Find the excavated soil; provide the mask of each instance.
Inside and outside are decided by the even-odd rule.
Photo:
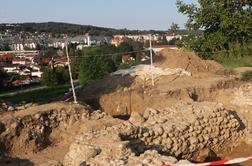
[[[208,72],[215,73],[216,71],[224,69],[221,65],[214,61],[208,60],[203,60],[201,59],[196,55],[192,52],[189,52],[180,50],[164,49],[165,50],[161,51],[160,56],[156,58],[155,65],[155,66],[159,67],[168,68],[182,68],[193,73],[194,74],[196,74],[200,72]]]
[[[60,165],[73,166],[82,164],[101,165],[161,165],[165,163],[189,163],[187,160],[201,162],[222,159],[231,159],[235,157],[245,157],[252,154],[252,145],[252,82],[243,82],[239,80],[241,73],[252,69],[248,68],[226,69],[214,61],[204,61],[192,53],[183,51],[165,49],[155,59],[154,66],[161,68],[180,68],[190,72],[191,76],[172,75],[168,76],[161,76],[154,78],[155,86],[151,86],[151,80],[143,80],[138,77],[115,75],[86,84],[76,92],[79,101],[86,104],[75,104],[63,102],[57,102],[40,105],[31,105],[27,108],[17,110],[8,104],[1,104],[0,131],[0,165],[47,165],[56,166]],[[249,166],[252,162],[247,162],[240,165]]]

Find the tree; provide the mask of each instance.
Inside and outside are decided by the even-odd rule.
[[[80,59],[81,61],[79,69],[79,81],[82,83],[86,83],[91,80],[101,79],[102,78],[107,74],[115,70],[115,66],[113,60],[112,62],[111,56],[107,56],[106,54],[112,54],[115,52],[116,48],[115,46],[109,45],[100,45],[102,46],[88,47],[83,49],[83,53]]]
[[[43,72],[42,77],[42,84],[46,86],[56,86],[57,84],[57,78],[56,74],[54,70],[50,68],[48,68]]]
[[[200,36],[191,35],[185,42],[185,46],[195,51],[204,58],[211,58],[217,52],[221,52],[228,56],[234,56],[238,54],[236,53],[243,55],[243,53],[252,53],[251,43],[252,35],[252,5],[251,1],[231,0],[227,0],[223,1],[219,0],[202,0],[198,1],[198,4],[184,4],[181,0],[177,0],[177,5],[180,12],[188,16],[188,20],[186,26],[190,32],[197,30],[202,29],[204,33]]]
[[[173,33],[174,37],[180,28],[179,25],[173,22],[171,26],[169,31],[172,33]]]
[[[62,67],[56,67],[58,68],[50,69],[52,68],[47,68],[42,75],[42,84],[46,86],[53,86],[66,84],[69,80],[69,76],[67,71],[68,70]]]
[[[109,58],[105,56],[97,56],[93,55],[95,56],[90,56],[82,58],[82,60],[80,66],[79,77],[79,81],[82,83],[86,83],[92,80],[100,79],[104,77],[107,74],[113,71],[109,61]]]

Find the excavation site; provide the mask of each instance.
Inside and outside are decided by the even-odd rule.
[[[92,166],[140,166],[191,165],[201,163],[232,159],[251,156],[252,152],[252,81],[241,80],[241,73],[248,71],[252,71],[252,67],[226,68],[214,61],[201,59],[191,52],[166,48],[156,54],[152,68],[148,63],[135,66],[128,69],[119,70],[99,80],[92,81],[76,88],[77,104],[73,103],[72,93],[70,92],[59,99],[44,104],[33,103],[17,106],[3,100],[0,101],[0,166],[6,166]],[[232,165],[244,166],[252,166],[251,160]]]

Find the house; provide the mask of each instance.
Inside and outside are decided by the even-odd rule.
[[[55,38],[51,39],[48,43],[48,47],[50,47],[64,49],[66,45],[66,41],[63,39],[58,39]]]
[[[16,55],[13,53],[7,53],[9,54],[5,54],[1,56],[0,57],[0,61],[6,61],[11,59]]]
[[[35,65],[30,65],[29,67],[34,70],[40,70],[40,67]]]
[[[13,87],[14,86],[18,86],[22,85],[22,80],[16,80],[12,82]]]
[[[80,35],[73,38],[69,39],[70,42],[74,44],[77,44],[77,49],[81,50],[82,49],[85,47],[89,47],[93,45],[97,45],[107,43],[111,43],[111,40],[112,38],[108,36],[92,36],[88,34],[84,34],[86,35]]]
[[[89,36],[88,41],[88,46],[94,45],[98,45],[102,44],[111,43],[111,39],[113,38],[106,36]]]
[[[65,56],[58,58],[54,59],[54,66],[57,67],[64,67],[68,66],[68,61],[66,56]]]
[[[12,46],[15,51],[23,51],[24,49],[24,45],[21,43],[14,43]]]
[[[125,54],[127,55],[123,55],[122,58],[122,63],[126,63],[131,61],[135,61],[135,59],[129,54]]]
[[[26,68],[20,71],[19,72],[20,75],[31,75],[31,71],[28,69]]]
[[[30,60],[28,61],[33,61],[34,60],[36,56],[39,56],[36,54],[27,54],[29,55],[25,55],[24,58]]]
[[[28,65],[26,64],[30,63],[32,62],[24,58],[15,58],[12,60],[12,64],[24,65]]]
[[[112,38],[111,43],[111,44],[116,46],[117,47],[118,46],[122,43],[127,42],[127,38],[125,36],[121,35],[116,35]]]
[[[32,49],[36,49],[36,43],[31,41],[27,42],[25,42],[24,47],[27,48]]]
[[[35,70],[31,72],[31,76],[34,77],[36,77],[41,78],[43,73],[43,72],[39,70]]]
[[[168,42],[174,39],[180,39],[181,40],[183,36],[181,35],[176,35],[172,34],[174,35],[166,35],[166,39]]]
[[[49,64],[49,63],[52,59],[52,57],[43,57],[41,60],[41,62],[45,64]]]
[[[41,81],[40,77],[34,76],[33,75],[31,82],[32,83],[39,83]]]
[[[5,65],[3,68],[4,71],[8,73],[18,73],[19,71],[19,67],[20,66],[16,65],[10,64],[12,65]]]
[[[27,85],[31,84],[32,80],[32,78],[28,77],[23,80],[22,81],[22,85]]]
[[[29,55],[25,55],[24,58],[31,62],[31,64],[38,64],[40,60],[39,59],[39,55],[37,54],[27,54]]]
[[[39,83],[40,82],[40,78],[39,78],[35,76],[36,77],[27,77],[23,80],[18,79],[12,82],[12,85],[17,87],[18,86],[25,85],[29,85],[33,83]]]

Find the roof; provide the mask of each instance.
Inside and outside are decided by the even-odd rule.
[[[25,55],[25,57],[35,57],[39,55],[37,54],[28,54],[30,55]]]
[[[63,57],[55,59],[56,63],[57,62],[67,63],[68,62],[67,57]]]
[[[1,67],[6,68],[20,67],[18,66],[20,65],[15,64],[6,64]]]
[[[19,61],[17,62],[24,61],[28,61],[24,58],[16,58],[11,61]]]
[[[11,83],[13,84],[19,84],[23,82],[20,80],[16,80]]]
[[[5,61],[15,56],[15,54],[14,53],[11,53],[7,54],[0,56],[0,61]]]

